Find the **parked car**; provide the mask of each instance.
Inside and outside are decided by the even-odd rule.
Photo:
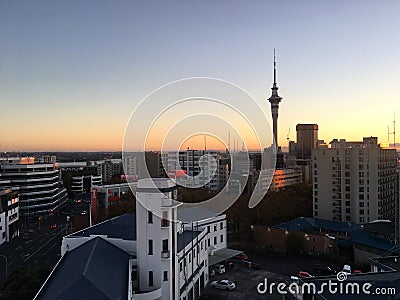
[[[248,260],[248,257],[244,252],[235,256],[234,255],[234,259],[239,260]]]
[[[343,272],[349,274],[353,273],[352,272],[351,266],[349,265],[344,265],[342,271]]]
[[[335,271],[328,266],[323,265],[319,265],[318,264],[314,265],[314,274],[321,276],[328,276],[335,275],[336,273],[336,271]]]
[[[57,224],[53,224],[49,227],[52,229],[56,229],[57,228]]]
[[[217,281],[213,281],[210,286],[213,288],[220,289],[228,290],[232,290],[235,289],[236,286],[235,283],[232,282],[228,280],[221,280]]]
[[[220,274],[222,274],[226,272],[225,266],[220,264],[215,264],[213,267],[213,268],[215,271],[215,273]]]
[[[82,210],[81,215],[87,215],[87,211],[83,211]]]
[[[298,272],[297,277],[300,278],[312,278],[313,276],[307,272],[303,271],[299,271],[301,272]]]

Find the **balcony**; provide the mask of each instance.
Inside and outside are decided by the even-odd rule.
[[[170,251],[168,250],[163,250],[161,253],[161,257],[162,259],[166,259],[170,258]]]

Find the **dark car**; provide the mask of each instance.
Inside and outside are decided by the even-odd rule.
[[[234,255],[234,259],[239,260],[248,260],[248,257],[244,252],[235,256]]]
[[[314,265],[314,274],[318,275],[319,276],[329,276],[337,274],[335,273],[337,272],[328,266],[322,265],[315,264],[317,265]]]

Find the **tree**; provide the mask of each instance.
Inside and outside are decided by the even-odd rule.
[[[17,300],[33,299],[36,294],[42,285],[49,274],[51,270],[47,269],[42,269],[38,270],[25,267],[17,269],[10,274],[2,287],[0,294],[0,299]]]
[[[305,253],[305,240],[304,236],[300,233],[295,231],[289,231],[289,232],[285,241],[285,246],[288,253],[293,255],[297,255]]]

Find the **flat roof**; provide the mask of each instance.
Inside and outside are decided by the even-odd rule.
[[[183,222],[190,222],[204,220],[217,216],[218,214],[202,207],[197,206],[195,207],[186,207],[178,208],[177,219]]]
[[[105,235],[110,238],[118,238],[126,240],[131,240],[136,241],[136,217],[131,214],[123,214],[125,215],[118,216],[111,219],[95,225],[91,227],[83,229],[68,236],[69,237],[89,237],[93,235]]]
[[[201,232],[201,231],[184,230],[183,232],[178,234],[177,237],[177,252],[179,252],[182,250],[196,238]]]
[[[209,266],[211,266],[224,261],[242,253],[243,253],[243,251],[227,248],[222,248],[224,249],[215,250],[213,254],[214,255],[209,255]]]

